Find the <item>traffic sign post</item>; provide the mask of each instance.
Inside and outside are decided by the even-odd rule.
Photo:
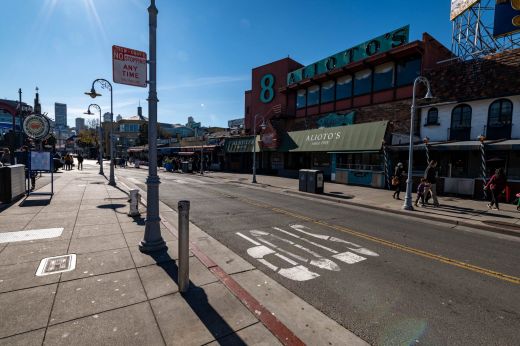
[[[147,87],[147,63],[146,52],[131,49],[114,45],[112,46],[113,66],[113,81],[116,83],[142,87]]]

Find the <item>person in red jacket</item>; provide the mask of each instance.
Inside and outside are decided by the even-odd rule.
[[[490,190],[492,198],[491,203],[488,204],[488,209],[492,209],[494,204],[497,210],[499,210],[499,206],[498,197],[506,187],[507,180],[502,169],[498,168],[485,187],[486,190]]]

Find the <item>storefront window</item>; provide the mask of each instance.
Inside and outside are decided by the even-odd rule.
[[[383,64],[376,67],[374,71],[374,91],[379,91],[389,89],[394,87],[394,63],[390,62],[390,63]]]
[[[371,92],[372,80],[372,72],[370,69],[366,69],[356,73],[355,75],[354,90],[354,95],[356,96],[370,93]]]
[[[337,79],[336,90],[336,99],[338,100],[342,99],[349,98],[352,96],[352,77],[350,76],[345,76]]]
[[[348,154],[337,154],[337,168],[357,170],[378,171],[382,171],[383,167],[381,154],[377,153],[350,153]]]
[[[420,57],[414,58],[402,61],[397,64],[397,86],[401,86],[408,85],[413,83],[416,77],[420,76],[421,66],[421,59]]]
[[[313,86],[308,88],[307,105],[310,106],[317,105],[319,102],[319,93],[320,89],[319,86]]]
[[[321,103],[325,103],[334,101],[334,88],[335,84],[334,81],[329,81],[324,83],[323,83],[321,87]]]
[[[304,89],[302,90],[298,90],[297,93],[296,107],[298,108],[302,108],[306,107],[306,90]]]

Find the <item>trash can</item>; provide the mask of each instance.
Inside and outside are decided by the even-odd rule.
[[[192,173],[193,171],[193,166],[191,162],[187,161],[182,161],[181,164],[181,169],[183,173]]]
[[[306,192],[307,192],[307,169],[300,169],[299,172],[299,191]]]
[[[324,192],[324,186],[323,171],[317,170],[306,170],[307,180],[307,192],[312,193],[320,194]]]
[[[20,164],[15,165],[0,167],[0,201],[5,203],[9,203],[25,193],[25,166]]]

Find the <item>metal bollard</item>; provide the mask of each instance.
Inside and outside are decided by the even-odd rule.
[[[190,201],[184,200],[178,202],[178,250],[179,256],[178,277],[179,291],[182,293],[187,292],[189,287],[189,217]]]
[[[135,217],[140,216],[139,208],[140,198],[139,190],[137,189],[133,189],[131,190],[130,191],[130,197],[129,201],[130,203],[130,209],[128,215],[129,216],[131,217]]]

